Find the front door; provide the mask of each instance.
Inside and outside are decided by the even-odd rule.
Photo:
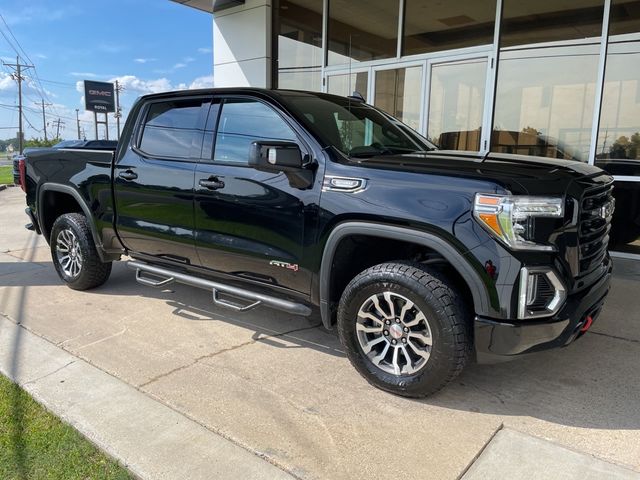
[[[125,246],[134,253],[141,253],[178,261],[182,263],[192,263],[196,256],[194,243],[193,192],[195,166],[200,156],[202,141],[202,130],[210,101],[202,98],[175,99],[155,101],[145,106],[142,114],[145,120],[127,150],[114,167],[114,187],[118,232]]]
[[[258,140],[280,140],[297,142],[305,151],[298,136],[287,122],[275,109],[259,100],[245,97],[224,99],[212,105],[207,123],[203,152],[213,152],[197,166],[195,177],[195,214],[196,246],[201,265],[206,268],[247,280],[271,284],[307,294],[310,288],[310,273],[302,260],[306,233],[314,230],[320,193],[319,182],[312,189],[302,190],[291,187],[285,174],[264,173],[249,167],[248,158],[251,142]]]

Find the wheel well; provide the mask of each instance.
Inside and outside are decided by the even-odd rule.
[[[67,213],[84,213],[80,205],[74,197],[66,193],[49,190],[43,193],[40,208],[41,230],[46,239],[49,240],[51,229],[56,219],[60,216]]]
[[[469,310],[473,311],[473,296],[467,283],[459,272],[441,255],[435,250],[420,244],[399,240],[368,235],[349,235],[341,240],[337,247],[333,258],[330,279],[329,301],[331,308],[331,321],[335,324],[337,307],[340,298],[348,283],[358,274],[371,266],[390,261],[407,261],[424,264],[441,272],[460,294],[464,303],[470,306]]]

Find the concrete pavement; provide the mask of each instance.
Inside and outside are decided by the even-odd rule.
[[[640,275],[636,264],[625,264],[614,280],[613,294],[592,333],[565,349],[542,353],[504,365],[470,366],[456,382],[437,395],[423,401],[406,400],[371,388],[349,365],[334,334],[320,329],[318,320],[291,316],[264,309],[240,315],[213,307],[207,292],[180,286],[161,291],[139,286],[123,264],[116,264],[109,283],[91,292],[75,292],[61,285],[51,263],[48,248],[42,238],[24,230],[23,195],[17,188],[0,192],[2,213],[0,240],[0,310],[6,317],[0,321],[16,323],[212,432],[256,454],[297,477],[306,479],[391,478],[456,478],[463,474],[500,429],[517,430],[640,472],[640,388],[636,368],[640,352],[640,301],[637,297]]]

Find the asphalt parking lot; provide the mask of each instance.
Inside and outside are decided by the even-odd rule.
[[[291,316],[265,309],[239,315],[213,307],[207,292],[178,285],[162,291],[138,285],[131,270],[117,263],[107,284],[90,292],[74,292],[61,284],[50,261],[48,246],[41,237],[25,230],[24,197],[17,187],[0,192],[0,305],[1,321],[16,322],[31,331],[260,456],[303,479],[408,478],[456,478],[461,476],[497,431],[506,428],[551,441],[640,472],[640,385],[638,369],[640,346],[640,266],[630,261],[617,261],[612,293],[601,317],[586,337],[564,349],[539,354],[510,363],[490,366],[471,365],[452,385],[429,399],[418,401],[395,397],[370,387],[350,366],[334,334],[321,329],[318,320]]]

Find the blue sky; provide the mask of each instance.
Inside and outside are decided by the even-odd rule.
[[[21,54],[21,63],[33,63],[37,68],[25,71],[26,80],[23,84],[23,101],[26,108],[25,138],[43,137],[42,113],[35,104],[45,97],[45,102],[54,104],[46,109],[49,137],[56,135],[54,123],[59,116],[65,123],[61,138],[76,138],[75,108],[80,109],[81,126],[86,130],[87,138],[94,138],[93,113],[84,111],[82,80],[112,81],[117,78],[125,89],[120,99],[125,118],[137,96],[147,93],[176,89],[212,86],[212,22],[210,14],[166,0],[63,0],[1,0],[0,13],[8,25],[0,21],[0,56],[4,62],[15,63],[16,49]],[[0,139],[15,137],[18,121],[17,106],[18,100],[16,82],[10,77],[11,69],[0,65]],[[109,117],[111,136],[115,135],[115,118]],[[21,53],[18,42],[26,54]]]

